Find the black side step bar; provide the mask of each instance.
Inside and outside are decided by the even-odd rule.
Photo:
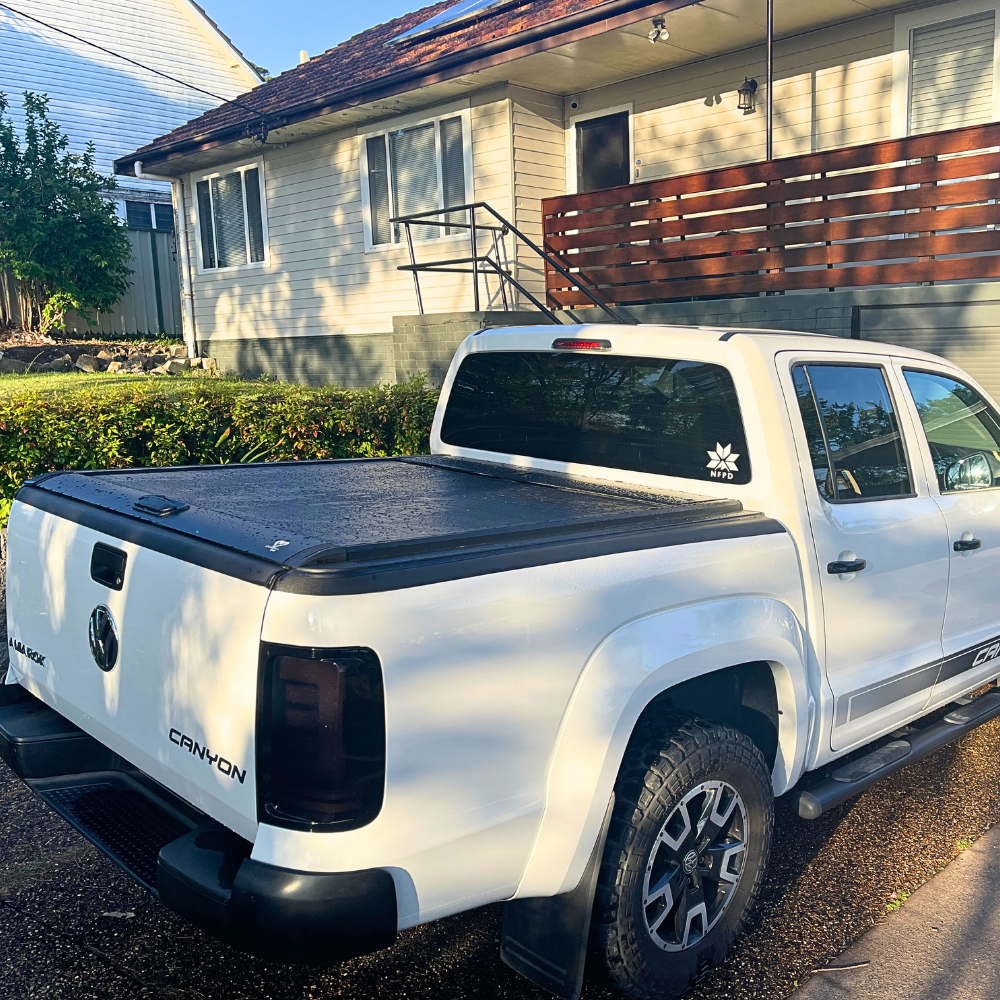
[[[883,745],[865,756],[839,768],[830,777],[811,788],[797,793],[797,806],[799,817],[813,821],[831,808],[859,794],[883,778],[924,757],[1000,715],[1000,691],[992,690],[952,710],[939,721],[921,730]]]

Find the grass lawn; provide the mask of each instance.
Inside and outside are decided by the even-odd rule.
[[[169,393],[172,383],[176,383],[180,389],[190,388],[190,380],[212,378],[212,382],[238,382],[239,380],[197,375],[152,376],[143,374],[117,374],[73,372],[61,373],[30,372],[22,374],[0,374],[0,399],[7,400],[28,392],[61,393],[78,391],[84,389],[112,390],[123,385],[155,381],[160,388]]]

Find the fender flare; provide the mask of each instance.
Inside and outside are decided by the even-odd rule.
[[[801,773],[809,733],[807,721],[814,713],[806,679],[806,636],[794,611],[776,598],[736,597],[658,612],[628,623],[603,640],[584,667],[567,708],[551,758],[543,814],[529,858],[513,898],[554,895],[572,890],[579,882],[596,839],[631,734],[641,714],[654,698],[680,682],[753,660],[769,662],[774,677],[779,711],[778,749],[772,776],[776,795],[788,789]]]

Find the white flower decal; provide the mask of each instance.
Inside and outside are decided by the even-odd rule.
[[[717,447],[715,451],[709,450],[708,455],[710,460],[708,463],[707,468],[714,470],[720,470],[732,472],[738,471],[736,460],[740,457],[740,453],[732,453],[732,446],[728,444],[724,446],[717,442]]]

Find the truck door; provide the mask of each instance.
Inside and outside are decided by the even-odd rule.
[[[866,357],[864,362],[807,361],[793,364],[792,377],[811,467],[802,469],[819,572],[825,624],[826,672],[835,700],[831,745],[837,751],[871,739],[918,715],[927,703],[940,666],[942,629],[947,595],[948,543],[944,518],[908,454],[885,365]]]
[[[953,373],[900,366],[924,434],[925,456],[933,466],[938,505],[943,511],[949,533],[951,569],[943,635],[943,660],[931,702],[943,703],[972,686],[1000,674],[1000,418],[987,400],[966,382],[957,379]]]

